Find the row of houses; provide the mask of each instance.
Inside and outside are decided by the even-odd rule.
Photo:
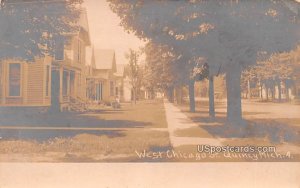
[[[129,76],[125,72],[125,64],[117,64],[116,61],[115,51],[106,49],[96,50],[87,48],[91,55],[88,55],[87,58],[88,65],[87,66],[88,71],[86,79],[87,86],[86,87],[86,95],[88,103],[109,103],[117,98],[121,101],[127,101],[125,102],[131,101],[131,96],[132,88],[129,80]]]
[[[21,61],[12,59],[0,61],[0,107],[49,107],[50,109],[63,111],[66,110],[71,110],[76,107],[90,103],[108,103],[117,98],[121,100],[130,100],[131,89],[130,84],[124,75],[124,65],[116,65],[116,58],[114,50],[100,50],[92,48],[86,10],[81,13],[78,23],[81,29],[76,33],[67,35],[68,43],[62,41],[56,47],[56,52],[54,57],[36,58],[34,62]]]

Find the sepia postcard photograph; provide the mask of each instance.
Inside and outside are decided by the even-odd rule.
[[[17,164],[36,165],[40,164],[57,165],[57,169],[65,170],[59,165],[66,165],[74,171],[82,171],[73,165],[95,165],[109,174],[114,174],[108,165],[119,166],[119,172],[127,173],[123,170],[137,169],[138,164],[149,166],[162,165],[161,169],[174,169],[177,164],[185,164],[193,168],[211,169],[210,164],[256,165],[253,173],[261,166],[280,162],[281,166],[274,169],[279,170],[287,165],[299,167],[300,157],[300,1],[296,0],[1,0],[0,13],[0,187],[15,187],[6,181],[13,168],[17,175]],[[279,187],[299,187],[300,172],[295,169],[290,186],[281,183]],[[169,183],[144,186],[139,184],[125,187],[172,187]],[[223,167],[215,171],[221,174],[227,171]],[[271,174],[275,180],[279,175]]]

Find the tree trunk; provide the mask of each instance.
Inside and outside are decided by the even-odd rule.
[[[172,103],[174,103],[174,87],[172,86],[168,88],[168,100]]]
[[[259,81],[260,91],[260,97],[262,101],[263,99],[263,92],[262,94],[263,90],[263,86],[261,82],[262,81]]]
[[[211,76],[209,78],[209,116],[212,118],[216,117],[215,116],[215,112],[214,97],[214,78],[215,77]]]
[[[177,105],[178,103],[179,105],[182,104],[182,90],[181,86],[177,86],[175,92]]]
[[[270,88],[266,87],[266,91],[267,101],[269,101],[269,89]]]
[[[180,104],[184,103],[183,102],[183,89],[181,85],[179,89],[180,94],[179,99]]]
[[[195,102],[194,87],[195,82],[194,80],[190,80],[189,83],[189,100],[190,112],[195,112]]]
[[[134,99],[134,104],[136,104],[136,96],[137,94],[135,86],[133,89],[133,93],[134,97],[133,95]]]
[[[276,100],[275,99],[275,81],[273,81],[272,84],[271,91],[272,97],[272,101]]]
[[[281,91],[281,81],[279,81],[278,84],[278,99],[280,103],[282,98]]]
[[[241,97],[241,84],[240,86],[241,78],[241,68],[239,65],[235,65],[231,67],[233,68],[228,69],[231,71],[229,72],[227,72],[226,77],[227,97],[227,120],[230,122],[236,122],[242,120],[242,116]]]
[[[289,92],[289,88],[286,80],[285,84],[286,96],[286,101],[289,101],[290,99]]]

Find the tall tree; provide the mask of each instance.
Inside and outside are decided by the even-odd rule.
[[[129,66],[128,66],[130,82],[132,86],[132,91],[134,104],[136,104],[137,97],[138,93],[139,88],[140,90],[141,84],[141,80],[140,76],[142,73],[138,64],[139,58],[139,52],[131,49],[130,48],[129,53],[126,54],[126,58],[127,58],[129,62]]]
[[[241,73],[244,68],[256,63],[257,52],[264,51],[269,53],[288,50],[295,46],[299,41],[299,26],[296,22],[296,15],[286,6],[284,1],[278,0],[270,0],[262,1],[258,0],[248,1],[244,0],[234,1],[213,0],[205,1],[200,0],[186,1],[177,1],[157,0],[153,1],[133,0],[108,0],[113,11],[118,14],[122,21],[121,24],[126,30],[134,32],[137,36],[170,46],[182,54],[192,57],[205,57],[210,67],[210,74],[215,75],[221,66],[221,72],[226,73],[227,97],[227,117],[229,121],[238,121],[242,119],[241,98]]]
[[[174,56],[166,46],[156,45],[150,42],[145,45],[144,51],[146,58],[146,64],[148,68],[148,73],[147,80],[149,85],[159,91],[164,91],[166,90],[175,84],[176,75],[174,74],[173,73],[172,67],[172,63],[175,59]]]

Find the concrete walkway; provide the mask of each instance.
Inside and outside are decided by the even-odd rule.
[[[178,108],[174,105],[166,100],[164,100],[164,105],[166,113],[166,117],[168,125],[168,129],[169,133],[170,141],[173,147],[176,147],[184,145],[203,145],[220,146],[225,145],[221,143],[224,143],[229,138],[215,138],[212,136],[211,138],[189,137],[180,137],[176,135],[176,131],[190,128],[194,127],[198,127],[202,123],[197,124],[195,123],[188,117]],[[284,153],[287,151],[291,152],[293,154],[300,154],[300,147],[293,144],[287,143],[283,143],[276,147],[277,152],[282,153],[280,152]],[[232,138],[229,140],[235,140],[238,144],[238,142],[243,140],[243,138]]]
[[[171,103],[166,100],[164,100],[164,105],[166,113],[166,117],[168,125],[168,129],[171,143],[173,147],[177,147],[183,145],[208,145],[221,146],[222,144],[222,139],[216,138],[212,138],[184,137],[180,137],[176,135],[176,131],[190,128],[199,126],[187,117],[184,113],[180,111],[180,109],[175,106]]]

